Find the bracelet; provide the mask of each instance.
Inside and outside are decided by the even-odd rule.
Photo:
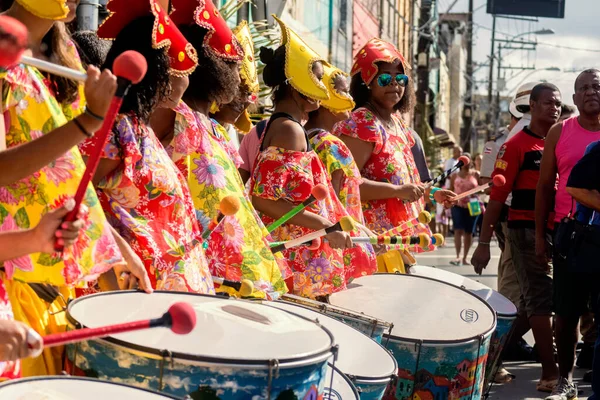
[[[71,120],[74,122],[74,123],[79,129],[86,137],[91,138],[93,137],[93,134],[88,131],[81,123],[81,122],[76,119]]]
[[[480,245],[484,245],[489,246],[490,244],[490,242],[483,242],[479,241],[478,244]]]
[[[101,116],[93,112],[88,108],[90,107],[86,107],[84,113],[95,119],[99,121],[104,121],[104,117]]]
[[[438,191],[442,189],[435,187],[433,187],[430,192],[429,194],[429,198],[433,205],[436,205],[437,203],[434,197],[434,194]]]

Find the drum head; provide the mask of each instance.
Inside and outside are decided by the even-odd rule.
[[[269,303],[269,306],[278,308],[304,317],[319,322],[333,334],[336,343],[339,347],[337,360],[335,365],[344,373],[360,379],[388,379],[397,371],[397,363],[390,353],[379,344],[357,330],[333,318],[296,304],[278,301]]]
[[[427,278],[410,275],[388,274],[377,274],[358,278],[348,285],[348,290],[335,293],[330,296],[330,302],[336,305],[364,312],[384,320],[391,321],[394,325],[391,337],[413,341],[420,340],[431,343],[460,343],[490,333],[496,327],[496,315],[487,303],[467,291],[446,283]]]
[[[79,400],[83,399],[90,400],[122,399],[135,400],[168,400],[177,398],[117,383],[84,378],[55,376],[44,377],[21,379],[6,382],[0,385],[0,398],[4,399],[19,400]]]
[[[132,349],[157,354],[165,350],[171,351],[176,358],[202,361],[223,362],[236,362],[245,365],[251,363],[262,364],[267,360],[277,359],[281,363],[293,360],[303,360],[317,356],[327,356],[333,344],[333,338],[327,330],[313,322],[281,310],[254,302],[204,295],[157,291],[150,295],[140,292],[109,292],[82,297],[69,304],[68,313],[70,320],[87,327],[96,327],[112,324],[161,317],[174,302],[188,302],[196,311],[197,325],[189,335],[177,335],[167,328],[156,328],[131,332],[112,336],[108,340]]]
[[[467,278],[455,273],[432,267],[418,265],[410,267],[410,274],[431,278],[457,286],[462,287],[466,289],[488,303],[499,316],[508,317],[516,317],[517,309],[515,305],[509,300],[498,292],[474,280]]]
[[[360,398],[357,390],[348,377],[335,367],[329,364],[325,382],[325,393],[322,399],[333,400],[357,400]],[[333,377],[333,385],[332,382],[332,375]]]

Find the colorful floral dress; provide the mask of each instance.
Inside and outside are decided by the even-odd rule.
[[[144,263],[154,287],[158,289],[202,293],[214,293],[213,283],[202,248],[201,232],[194,216],[193,204],[183,178],[151,129],[132,115],[119,115],[102,156],[111,160],[123,160],[120,165],[101,180],[97,186],[100,202],[111,223],[128,242]],[[94,143],[92,139],[79,145],[83,154],[89,154]]]
[[[401,119],[394,115],[392,117],[397,128],[388,132],[371,111],[365,108],[359,108],[353,112],[349,119],[338,123],[334,128],[334,135],[338,136],[345,135],[374,144],[374,150],[362,170],[362,177],[373,181],[386,182],[398,185],[413,183],[420,183],[418,171],[411,152],[411,148],[414,144],[414,139]],[[382,234],[408,220],[416,219],[424,207],[424,199],[409,203],[397,198],[363,202],[363,213],[369,229],[378,234]],[[411,228],[402,232],[403,236],[414,235],[422,232],[431,235],[428,227],[423,226],[417,229]]]
[[[340,170],[344,173],[339,195],[339,199],[348,214],[359,223],[365,224],[360,198],[360,186],[362,178],[351,153],[343,141],[329,132],[320,129],[315,132],[311,130],[310,144],[319,157],[328,172],[330,179],[334,172]],[[349,279],[372,274],[378,271],[373,247],[369,244],[360,244],[354,248],[345,250],[346,277]],[[363,236],[358,232],[352,232],[351,236]],[[367,260],[363,259],[366,254]]]
[[[177,114],[172,145],[167,147],[167,151],[187,180],[192,196],[197,217],[203,230],[207,229],[209,224],[217,215],[220,201],[227,196],[234,196],[240,200],[241,208],[235,215],[225,217],[209,238],[206,253],[211,271],[214,275],[237,281],[243,278],[253,281],[255,289],[253,297],[274,299],[288,291],[281,273],[291,275],[291,271],[282,257],[273,255],[266,239],[268,232],[256,212],[245,192],[243,183],[236,168],[241,164],[241,159],[237,151],[230,144],[226,133],[222,126],[211,120],[212,131],[207,130],[202,121],[204,117],[192,111],[185,103],[181,102],[175,109]]]
[[[306,210],[316,213],[334,223],[346,215],[342,205],[337,198],[329,180],[327,172],[315,152],[311,151],[304,152],[287,150],[282,148],[271,146],[262,151],[257,157],[251,183],[251,195],[276,201],[282,199],[287,201],[295,206],[307,199],[311,194],[313,187],[320,183],[329,188],[329,196]],[[293,285],[295,294],[312,298],[329,294],[346,289],[346,281],[344,255],[341,249],[332,249],[324,240],[318,250],[310,250],[305,245],[285,250],[283,253],[293,271]],[[277,241],[287,241],[310,233],[311,229],[291,224],[285,224],[272,232],[273,239]],[[273,223],[275,219],[261,213],[261,218],[266,225]]]
[[[89,185],[83,204],[89,208],[83,229],[77,241],[61,254],[35,254],[4,262],[6,278],[26,282],[48,283],[57,286],[82,286],[123,261],[93,187]],[[74,196],[86,166],[78,150],[74,148],[47,166],[28,177],[5,187],[0,187],[0,231],[28,229],[37,225],[44,214],[59,207],[70,197]],[[0,77],[3,81],[3,105],[6,130],[6,142],[8,149],[40,137],[67,122],[59,106],[44,83],[44,78],[36,68],[18,65],[0,73]]]

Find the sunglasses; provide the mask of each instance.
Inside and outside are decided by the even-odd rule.
[[[384,87],[389,86],[392,82],[393,77],[391,74],[387,73],[383,73],[377,77],[377,82],[380,87]],[[397,74],[395,77],[396,82],[400,87],[404,87],[407,85],[408,81],[408,76],[404,74]]]

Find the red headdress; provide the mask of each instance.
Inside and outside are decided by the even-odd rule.
[[[367,86],[369,85],[378,72],[377,62],[384,62],[391,63],[397,60],[400,60],[406,73],[410,68],[402,54],[398,51],[394,45],[377,38],[373,38],[358,52],[354,58],[354,63],[351,72],[352,76],[360,72],[363,80]]]
[[[115,39],[122,29],[137,18],[149,15],[153,15],[155,19],[152,35],[152,44],[155,49],[166,48],[171,61],[170,66],[170,74],[178,76],[190,75],[196,68],[198,61],[197,53],[193,46],[188,42],[164,9],[160,5],[157,0],[110,0],[107,7],[111,14],[98,29],[98,36],[105,39]]]
[[[204,39],[204,45],[208,47],[216,56],[229,61],[241,61],[244,55],[244,52],[234,35],[232,31],[211,0],[172,0],[172,5],[174,9],[171,15],[172,21],[179,25],[190,25],[195,23],[208,31]]]

